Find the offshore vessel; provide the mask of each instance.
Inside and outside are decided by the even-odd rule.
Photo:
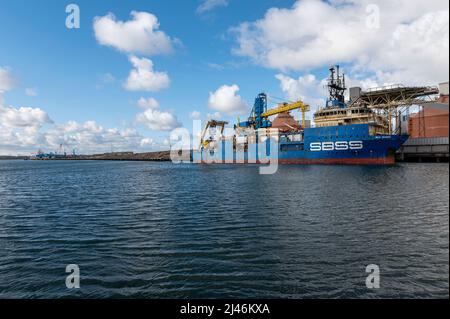
[[[339,73],[339,66],[330,68],[330,76],[327,84],[329,95],[325,106],[314,113],[314,127],[306,127],[305,113],[310,110],[309,106],[300,100],[293,103],[284,103],[271,110],[267,110],[267,96],[264,92],[257,96],[251,114],[246,121],[237,123],[232,130],[226,129],[227,122],[211,120],[207,124],[202,133],[198,150],[193,152],[193,160],[197,163],[226,163],[230,164],[247,163],[259,163],[276,162],[282,164],[361,164],[386,165],[395,163],[395,153],[408,138],[408,135],[389,134],[389,120],[384,116],[365,106],[354,105],[345,103],[345,75]],[[280,129],[274,125],[277,119],[272,122],[269,118],[275,115],[285,120],[284,126]],[[290,114],[291,110],[300,110],[302,114],[301,123],[296,122]]]

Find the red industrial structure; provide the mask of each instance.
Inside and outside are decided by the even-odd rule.
[[[421,111],[417,113],[412,115],[409,119],[409,134],[411,138],[424,138],[445,137],[449,137],[449,110],[443,110],[435,108],[426,108]]]
[[[419,112],[410,116],[408,122],[408,132],[411,138],[426,138],[445,137],[449,137],[449,110],[448,105],[449,101],[448,88],[448,83],[442,83],[440,86],[440,96],[435,104],[431,104],[425,107]]]

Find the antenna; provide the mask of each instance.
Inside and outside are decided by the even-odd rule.
[[[330,67],[330,76],[327,85],[329,93],[329,97],[327,101],[327,107],[337,107],[335,106],[343,107],[345,104],[345,93],[346,89],[345,82],[345,74],[340,75],[340,69],[339,65]]]

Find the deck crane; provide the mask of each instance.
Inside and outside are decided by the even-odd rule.
[[[302,101],[300,100],[290,103],[284,103],[273,109],[267,111],[267,95],[261,92],[255,100],[255,103],[251,113],[247,121],[238,123],[238,127],[252,127],[256,129],[263,128],[267,128],[271,127],[271,122],[268,118],[271,116],[287,112],[298,109],[300,109],[302,113],[302,127],[305,128],[305,113],[310,110],[310,106]]]
[[[213,137],[211,136],[210,139],[205,139],[206,135],[209,131],[210,135],[213,135],[219,130],[219,134],[222,135],[224,131],[225,127],[228,123],[228,122],[223,121],[209,120],[205,126],[201,134],[200,139],[199,149],[206,148],[213,141]]]
[[[269,117],[273,115],[274,115],[291,111],[296,109],[300,109],[302,114],[302,128],[304,128],[306,123],[305,117],[306,113],[306,112],[310,111],[310,106],[299,99],[298,101],[291,103],[284,103],[279,105],[278,107],[268,111],[262,114],[263,117]]]

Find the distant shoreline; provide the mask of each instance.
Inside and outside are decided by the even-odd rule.
[[[170,151],[160,151],[158,152],[138,153],[128,152],[124,152],[110,153],[87,155],[71,156],[60,158],[56,157],[51,159],[72,160],[98,160],[121,161],[170,161]]]
[[[119,161],[171,161],[170,155],[170,151],[159,151],[155,152],[140,153],[128,152],[119,152],[98,154],[86,155],[60,155],[50,154],[42,155],[42,157],[30,156],[0,156],[0,160],[37,160],[41,161],[64,160],[69,160],[73,161],[80,160],[96,160]]]
[[[0,156],[0,160],[24,160],[29,159],[29,156]]]

